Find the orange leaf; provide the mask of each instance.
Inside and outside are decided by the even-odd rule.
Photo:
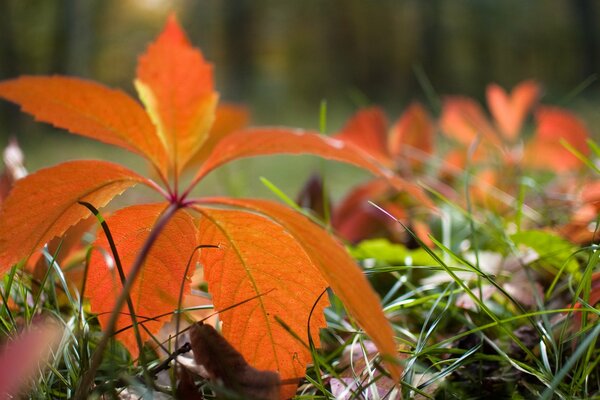
[[[146,179],[127,169],[115,164],[99,161],[70,161],[37,172],[17,181],[9,196],[3,204],[0,213],[0,273],[4,272],[14,264],[29,256],[54,237],[62,234],[71,226],[90,215],[90,211],[76,202],[85,200],[98,208],[103,207],[115,196],[137,183],[149,184]]]
[[[391,130],[388,143],[390,153],[397,158],[411,157],[408,161],[413,165],[421,165],[424,156],[430,155],[433,151],[434,132],[433,125],[426,111],[420,103],[414,101],[394,125]]]
[[[492,114],[505,138],[511,141],[515,141],[519,134],[524,120],[531,108],[538,99],[540,92],[539,85],[533,81],[524,81],[515,87],[509,97],[505,90],[496,84],[490,84],[486,91],[488,105]]]
[[[571,146],[586,156],[589,152],[586,141],[589,135],[585,125],[571,113],[561,108],[545,106],[540,108],[536,114],[537,126],[534,138],[527,144],[524,157],[525,164],[530,167],[551,170],[557,173],[564,172],[575,169],[581,166],[581,162],[577,157],[561,144],[561,140],[568,142]]]
[[[223,335],[244,357],[254,368],[277,370],[283,382],[304,377],[306,365],[311,358],[309,350],[279,323],[276,318],[285,322],[292,331],[308,344],[307,329],[310,312],[327,285],[303,248],[283,226],[254,212],[225,209],[212,209],[204,206],[195,208],[202,214],[199,224],[199,242],[203,244],[218,244],[221,249],[203,249],[200,259],[205,269],[205,276],[216,309],[220,310],[258,295],[263,295],[254,300],[236,307],[221,314]],[[315,343],[319,345],[319,328],[326,326],[322,310],[329,304],[324,296],[317,305],[310,321],[311,334]],[[294,394],[297,384],[282,385],[282,398],[289,398]]]
[[[368,153],[383,164],[390,164],[389,154],[387,148],[387,136],[388,122],[384,112],[379,107],[372,107],[358,111],[346,124],[341,131],[334,136],[337,139],[350,143],[352,143]]]
[[[304,250],[313,264],[343,303],[352,316],[371,338],[381,353],[390,359],[396,360],[397,350],[392,329],[381,309],[381,304],[378,296],[372,288],[364,275],[342,245],[338,242],[325,230],[314,223],[304,216],[282,205],[272,202],[261,200],[220,198],[216,199],[206,199],[206,203],[219,203],[246,208],[255,212],[263,213],[282,226]],[[390,361],[387,366],[396,381],[400,380],[401,370],[399,365]],[[313,280],[317,279],[313,272],[305,269],[300,275],[306,275],[305,279]],[[256,241],[263,240],[261,235]],[[285,265],[279,261],[278,266]],[[296,274],[293,279],[299,279]]]
[[[236,132],[227,136],[216,146],[195,177],[194,182],[198,182],[211,171],[224,164],[237,159],[254,156],[286,153],[291,154],[310,154],[355,165],[369,171],[375,175],[385,177],[397,190],[405,190],[426,206],[433,208],[433,204],[418,186],[397,176],[390,170],[382,166],[371,156],[352,143],[349,143],[312,132],[287,128],[254,128]]]
[[[120,90],[114,90],[93,82],[75,78],[59,77],[40,77],[26,76],[0,83],[0,97],[20,105],[24,111],[33,115],[37,120],[49,123],[59,128],[107,143],[119,146],[142,155],[154,164],[162,174],[166,174],[166,153],[153,125],[141,106],[134,100]]]
[[[150,45],[146,53],[140,57],[137,72],[136,88],[158,130],[159,135],[167,147],[176,173],[180,172],[185,165],[198,150],[206,139],[214,120],[218,95],[214,90],[212,65],[205,61],[200,50],[192,47],[174,16],[170,16],[164,30],[154,43]]]
[[[154,319],[155,317],[172,312],[177,308],[178,299],[181,283],[185,280],[184,293],[190,291],[188,278],[185,274],[188,261],[195,252],[196,244],[196,229],[192,218],[186,211],[179,211],[168,223],[151,249],[141,272],[130,293],[138,321],[154,335],[163,324],[171,319],[170,315]],[[112,235],[126,276],[158,217],[167,206],[164,204],[147,204],[128,207],[120,210],[106,220]],[[120,277],[113,263],[109,266],[106,261],[106,254],[112,259],[112,253],[103,231],[94,243],[94,247],[103,250],[94,252],[91,259],[87,284],[88,290],[86,295],[90,300],[92,311],[99,314],[99,322],[104,326],[107,322],[122,288]],[[137,348],[133,329],[130,328],[116,335],[134,355]],[[125,306],[117,322],[116,331],[131,326],[129,311]],[[145,329],[140,328],[142,339],[147,340],[149,336]],[[194,257],[189,272],[190,276],[196,262]]]
[[[207,140],[189,163],[190,167],[194,165],[199,165],[212,151],[215,145],[226,136],[247,126],[250,119],[250,115],[248,109],[244,107],[230,104],[220,104],[216,110],[215,121],[209,133]]]
[[[465,97],[455,96],[444,99],[442,114],[440,118],[440,123],[443,133],[456,140],[464,145],[468,146],[480,135],[492,143],[498,145],[499,141],[492,127],[479,104],[470,98]]]

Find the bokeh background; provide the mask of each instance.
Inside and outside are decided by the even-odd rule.
[[[598,134],[600,121],[600,87],[597,79],[600,67],[600,2],[593,0],[375,0],[286,0],[0,0],[0,78],[5,79],[24,74],[68,74],[92,79],[134,93],[132,82],[137,58],[160,31],[169,13],[175,12],[191,39],[214,64],[218,88],[224,100],[248,105],[254,124],[275,125],[282,124],[314,129],[319,127],[319,110],[322,99],[327,101],[327,130],[333,133],[359,106],[381,104],[394,119],[412,99],[420,99],[436,116],[440,95],[462,94],[483,100],[486,85],[493,81],[509,89],[523,79],[534,78],[544,85],[544,103],[561,105],[573,109],[584,118],[593,134]],[[28,167],[33,170],[65,159],[90,155],[102,158],[129,157],[110,148],[56,131],[17,112],[16,108],[3,102],[0,106],[0,144],[4,145],[10,135],[16,136],[25,150]],[[302,163],[283,172],[255,161],[243,165],[245,176],[227,173],[228,190],[246,191],[258,184],[250,178],[254,174],[280,177],[282,181],[303,180],[311,168]]]

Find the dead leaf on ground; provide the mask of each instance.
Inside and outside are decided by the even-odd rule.
[[[194,355],[195,362],[205,368],[211,381],[220,382],[227,389],[232,390],[249,399],[272,400],[280,399],[280,383],[279,375],[275,372],[258,370],[250,366],[240,354],[210,325],[199,323],[191,327],[190,334],[191,344]]]

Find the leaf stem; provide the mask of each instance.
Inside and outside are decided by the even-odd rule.
[[[122,291],[116,302],[111,314],[103,335],[94,352],[89,368],[84,375],[80,384],[75,394],[74,399],[85,399],[92,383],[96,372],[100,365],[103,357],[103,354],[115,329],[117,320],[120,314],[120,311],[127,299],[135,281],[153,245],[167,224],[175,214],[181,207],[181,203],[171,203],[157,221],[137,256],[132,266]]]
[[[82,201],[78,201],[79,204],[89,209],[99,222],[103,230],[110,247],[119,276],[121,285],[125,285],[126,277],[114,239],[106,221],[97,209],[90,203]],[[128,293],[126,297],[126,301],[129,311],[134,331],[134,334],[140,355],[141,362],[140,363],[143,369],[145,376],[147,370],[145,361],[143,355],[143,344],[138,325],[137,316],[135,312],[135,308],[132,300]]]

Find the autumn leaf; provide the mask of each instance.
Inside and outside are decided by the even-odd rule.
[[[0,97],[13,101],[37,119],[85,136],[129,149],[148,159],[158,169],[162,186],[118,165],[99,161],[72,161],[39,171],[19,180],[0,211],[0,272],[5,271],[91,213],[80,202],[100,208],[127,188],[142,182],[165,198],[165,204],[136,205],[122,209],[106,219],[118,251],[110,253],[103,233],[98,237],[90,266],[87,294],[93,311],[98,313],[105,332],[77,394],[85,395],[111,334],[115,331],[131,352],[136,351],[128,311],[120,309],[129,297],[143,335],[156,333],[164,321],[156,316],[173,312],[177,306],[180,286],[184,282],[184,297],[189,294],[185,270],[197,244],[221,245],[219,249],[204,249],[200,255],[216,308],[220,309],[258,295],[256,300],[222,314],[224,337],[234,345],[254,367],[276,369],[282,377],[289,379],[282,396],[292,396],[310,358],[307,348],[309,316],[324,288],[330,285],[347,306],[351,315],[391,361],[396,356],[392,329],[382,313],[379,299],[343,247],[326,232],[299,214],[275,204],[255,202],[227,203],[233,199],[208,202],[190,196],[194,187],[212,170],[226,163],[245,157],[282,153],[315,155],[352,164],[372,172],[426,203],[430,201],[418,186],[398,177],[360,147],[314,133],[287,128],[237,129],[246,124],[243,112],[235,108],[215,110],[218,97],[213,86],[212,66],[205,61],[200,51],[192,47],[173,16],[162,33],[139,60],[136,85],[147,112],[122,92],[79,79],[54,77],[28,77],[0,82]],[[310,318],[310,334],[317,345],[319,329],[326,326],[322,310],[328,302],[322,297]],[[181,187],[181,171],[193,160],[201,163],[191,184]],[[127,283],[123,284],[105,256],[120,258]],[[400,378],[399,367],[393,361],[387,365],[396,380]],[[195,210],[194,221],[185,210]]]
[[[213,209],[202,207],[197,209],[202,215],[199,222],[199,243],[219,244],[220,249],[204,249],[200,258],[216,309],[220,310],[258,295],[263,295],[254,301],[239,306],[222,314],[223,334],[237,350],[241,352],[251,365],[259,369],[278,370],[282,380],[296,380],[304,376],[305,366],[311,358],[307,343],[307,325],[311,311],[327,285],[303,248],[282,226],[263,216],[240,210]],[[328,304],[325,297],[316,306],[311,322],[311,334],[317,346],[319,342],[319,329],[325,326],[323,310]],[[293,396],[296,384],[281,387],[285,398]],[[297,335],[306,342],[302,344],[276,320],[281,320]],[[268,231],[268,238],[263,233]]]
[[[387,136],[388,122],[384,112],[379,107],[373,107],[360,110],[347,122],[340,132],[335,135],[336,138],[345,142],[352,143],[370,154],[381,162],[385,164],[391,165],[392,161],[388,150],[387,141]]]
[[[523,81],[514,88],[509,96],[503,88],[496,84],[490,84],[486,90],[487,101],[491,113],[495,120],[502,135],[507,139],[514,142],[519,135],[524,121],[527,115],[537,100],[540,94],[540,87],[535,81]]]
[[[210,379],[221,383],[225,388],[243,396],[259,400],[276,400],[281,397],[280,388],[281,383],[278,374],[268,370],[262,371],[251,367],[240,353],[233,348],[212,326],[200,323],[191,326],[190,335],[190,340],[196,364],[205,368],[209,375]]]
[[[178,308],[178,294],[182,283],[189,293],[189,276],[185,274],[191,257],[191,265],[195,265],[196,229],[192,218],[185,210],[180,210],[167,224],[149,254],[142,271],[130,293],[131,300],[134,305],[138,323],[142,324],[147,329],[139,329],[143,340],[148,339],[149,335],[146,330],[153,333],[157,332],[163,324],[171,319],[170,314]],[[133,262],[159,216],[166,207],[166,204],[146,204],[128,207],[120,210],[105,220],[112,234],[126,277]],[[114,264],[113,256],[105,235],[101,233],[93,245],[96,250],[91,259],[87,284],[92,312],[99,314],[99,321],[104,327],[115,304],[115,297],[106,295],[110,293],[121,293],[122,285]],[[117,336],[129,349],[137,348],[133,329],[126,329]],[[126,308],[117,323],[117,331],[131,326],[131,319]],[[112,261],[107,264],[107,258]]]
[[[281,128],[251,128],[228,135],[219,142],[196,175],[195,181],[199,180],[218,167],[224,164],[238,159],[263,155],[279,154],[283,153],[292,154],[311,154],[320,156],[328,159],[345,162],[365,169],[377,175],[385,176],[393,180],[394,174],[382,166],[366,152],[360,151],[357,147],[336,139],[327,137],[314,132],[297,129]]]
[[[481,106],[476,102],[470,98],[458,96],[451,96],[444,99],[442,114],[440,118],[440,126],[444,134],[465,146],[470,146],[477,137],[479,136],[493,144],[498,145],[499,141],[496,133],[493,127],[488,120]]]
[[[104,206],[114,197],[137,183],[148,183],[144,178],[131,171],[112,163],[97,161],[72,161],[41,170],[18,181],[0,210],[0,273],[3,273],[16,263],[28,257],[53,238],[60,235],[81,219],[89,217],[89,212],[77,202],[84,201],[95,204],[98,208]]]
[[[334,292],[342,301],[350,313],[377,345],[378,349],[390,360],[396,360],[396,348],[390,326],[379,306],[380,302],[378,297],[354,261],[341,244],[333,239],[326,231],[303,216],[290,209],[276,203],[260,200],[221,198],[215,199],[205,199],[204,203],[225,204],[244,208],[251,211],[263,213],[275,221],[300,244],[314,265]],[[401,371],[399,366],[392,361],[387,366],[396,380],[400,379]]]
[[[540,96],[540,86],[533,81],[524,81],[515,87],[510,95],[496,84],[489,85],[487,91],[488,106],[498,129],[494,128],[478,103],[466,97],[449,97],[445,99],[440,123],[443,133],[464,145],[462,160],[453,153],[454,165],[464,165],[466,158],[466,148],[472,144],[475,138],[479,135],[483,142],[476,150],[481,153],[472,159],[478,163],[494,159],[494,153],[506,166],[521,165],[529,168],[550,170],[556,173],[571,171],[581,166],[581,161],[563,145],[563,141],[582,154],[587,155],[589,151],[586,141],[589,135],[585,125],[571,113],[558,107],[538,106],[535,115],[536,128],[533,138],[526,143],[524,151],[518,141],[522,130],[523,123]]]
[[[426,110],[419,102],[413,102],[394,124],[391,129],[388,138],[388,145],[389,153],[397,160],[406,160],[412,167],[418,167],[424,164],[425,157],[429,156],[433,153],[434,145],[434,127]]]
[[[398,217],[404,220],[407,214],[405,210],[407,204],[401,204],[393,199],[399,192],[406,191],[422,206],[433,208],[432,203],[415,184],[406,183],[418,180],[412,174],[419,172],[427,157],[431,155],[433,150],[434,132],[433,125],[426,111],[418,102],[411,104],[390,129],[386,117],[381,108],[373,107],[359,110],[334,137],[350,145],[359,147],[381,163],[395,169],[403,185],[395,185],[380,179],[365,183],[350,191],[333,210],[332,224],[338,234],[352,243],[368,237],[386,232],[391,235],[398,236],[398,224],[392,224],[372,207],[368,201],[384,202],[387,209],[394,209]]]
[[[214,88],[212,65],[205,61],[200,51],[192,47],[174,17],[170,16],[166,27],[156,41],[150,45],[146,53],[140,57],[137,70],[136,88],[145,106],[157,129],[158,134],[167,148],[176,174],[178,174],[206,140],[210,129],[214,121],[218,95]]]
[[[378,202],[390,196],[391,188],[389,184],[383,180],[371,180],[352,189],[340,202],[334,210],[332,217],[332,225],[341,237],[347,240],[351,243],[356,243],[361,240],[374,234],[382,227],[381,214],[368,203],[370,201]]]
[[[537,126],[534,138],[527,144],[524,157],[525,164],[530,167],[550,170],[558,173],[572,170],[579,167],[583,164],[577,157],[560,142],[564,141],[570,145],[576,150],[585,155],[589,154],[589,149],[586,142],[588,135],[585,125],[571,113],[563,109],[545,106],[547,107],[540,107],[536,114]]]
[[[158,170],[166,176],[166,154],[163,146],[156,134],[153,125],[141,106],[133,99],[120,90],[111,89],[97,83],[76,78],[58,77],[25,76],[12,80],[0,82],[0,97],[20,105],[24,111],[35,116],[37,120],[49,123],[56,127],[66,129],[71,132],[124,148],[142,155],[154,164]]]

